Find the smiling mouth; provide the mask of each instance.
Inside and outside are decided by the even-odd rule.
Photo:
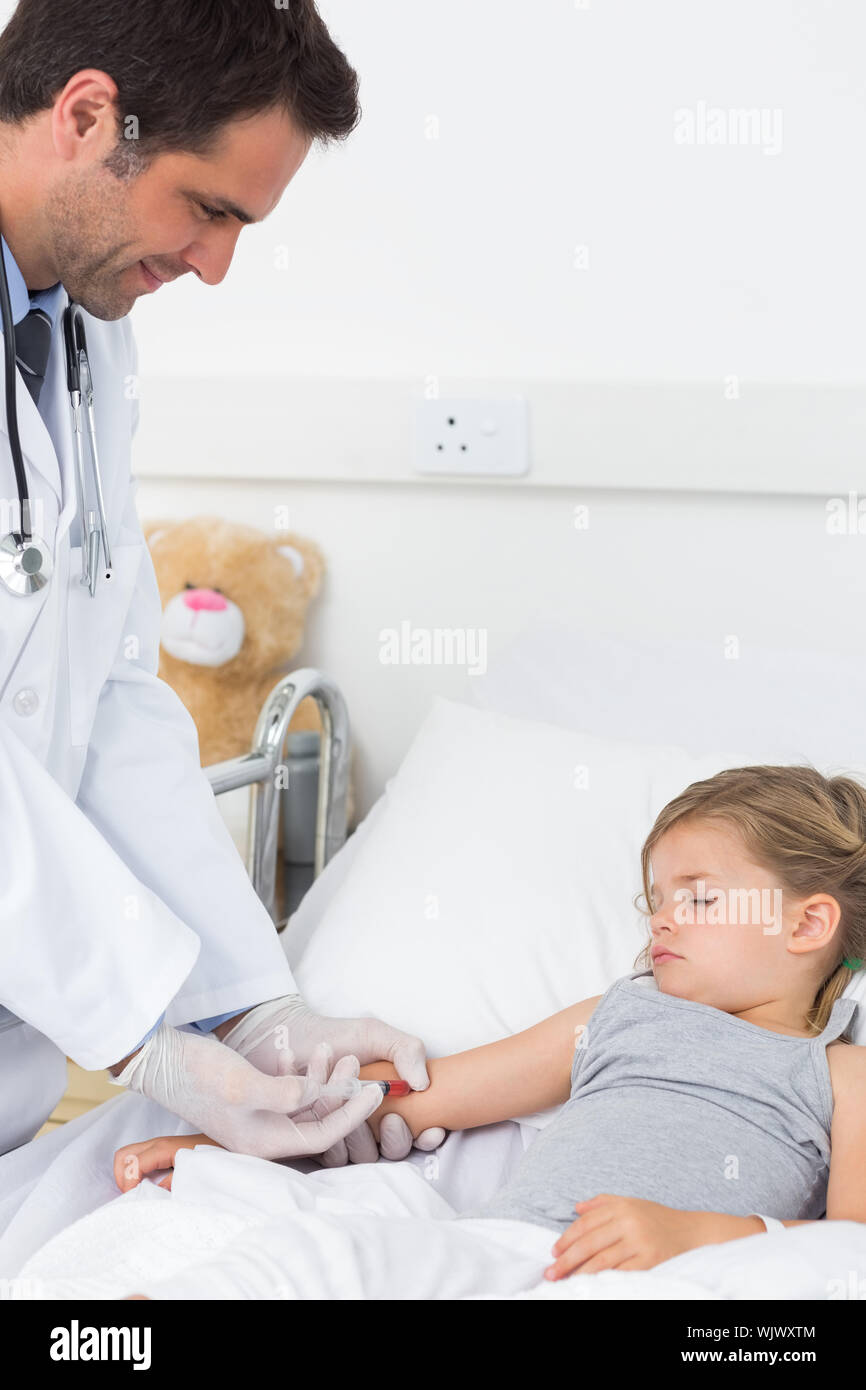
[[[176,276],[169,276],[164,278],[155,273],[143,259],[140,259],[139,264],[154,287],[160,286],[168,283]]]
[[[139,266],[143,275],[147,289],[153,291],[159,288],[164,283],[148,269],[143,260],[139,260]]]

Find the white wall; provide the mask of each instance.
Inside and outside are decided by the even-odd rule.
[[[522,0],[446,0],[433,8],[416,0],[326,0],[322,12],[360,72],[364,121],[344,148],[312,154],[265,225],[244,230],[229,279],[214,293],[191,276],[136,308],[146,414],[138,467],[152,477],[176,470],[213,475],[411,481],[412,403],[423,395],[526,395],[534,457],[526,484],[838,491],[857,486],[866,420],[863,275],[858,272],[864,228],[859,169],[866,140],[866,101],[853,59],[866,37],[866,16],[857,0],[737,0],[721,9],[683,0],[547,0],[529,12]],[[225,387],[227,365],[254,378],[242,398]]]
[[[142,514],[154,516],[220,512],[268,529],[275,504],[289,504],[293,526],[321,542],[330,564],[327,584],[314,609],[302,663],[320,666],[336,676],[347,698],[354,731],[360,809],[365,812],[396,768],[434,694],[470,699],[472,677],[455,667],[382,665],[379,633],[408,619],[415,627],[487,629],[491,664],[511,636],[538,619],[574,623],[593,630],[717,641],[736,635],[745,651],[760,642],[802,653],[789,672],[792,683],[801,679],[800,665],[814,666],[811,649],[864,654],[866,598],[866,536],[828,535],[822,499],[710,496],[698,501],[688,495],[544,489],[539,491],[419,488],[368,485],[174,484],[143,482],[139,494]],[[574,529],[574,507],[588,505],[588,529]],[[832,718],[832,678],[828,676],[827,717]]]
[[[461,696],[472,679],[449,667],[384,667],[379,660],[379,631],[400,624],[487,629],[491,661],[513,633],[537,617],[557,617],[612,631],[725,637],[860,651],[866,559],[859,535],[828,536],[821,495],[762,497],[723,492],[729,481],[717,466],[715,493],[650,492],[659,478],[650,470],[643,489],[607,490],[576,454],[569,486],[409,483],[331,483],[310,476],[303,452],[277,437],[238,459],[238,481],[208,478],[207,451],[217,451],[225,423],[226,332],[262,346],[293,390],[303,376],[333,385],[332,415],[340,412],[340,379],[366,377],[421,386],[429,376],[461,382],[500,377],[543,388],[553,381],[606,382],[626,393],[638,382],[720,386],[726,378],[809,389],[865,380],[862,163],[866,115],[858,63],[866,28],[859,0],[733,0],[722,8],[688,0],[524,3],[520,0],[323,0],[321,11],[361,75],[364,120],[345,147],[308,160],[270,220],[243,232],[231,273],[216,291],[190,277],[136,307],[145,423],[150,385],[167,376],[210,382],[218,407],[165,450],[165,431],[138,455],[141,509],[147,516],[217,511],[269,529],[276,505],[289,505],[293,526],[319,539],[329,560],[328,585],[315,610],[303,659],[331,670],[347,693],[356,736],[361,809],[368,807],[398,763],[434,691]],[[676,144],[673,113],[702,104],[781,111],[781,148]],[[794,441],[803,425],[795,396],[779,407],[776,427]],[[749,483],[784,480],[783,443]],[[375,475],[377,440],[359,428],[354,453]],[[843,478],[828,445],[827,489],[859,486],[855,470]],[[634,479],[633,457],[611,461],[610,486]],[[588,504],[589,529],[574,529],[574,507]],[[850,401],[840,394],[839,424],[850,422]],[[275,268],[282,247],[289,249],[288,270]],[[703,445],[695,432],[695,483]],[[650,444],[663,457],[667,435]]]
[[[189,277],[136,305],[134,323],[141,354],[143,435],[135,456],[144,517],[217,512],[270,529],[276,505],[289,504],[293,526],[319,540],[329,560],[329,582],[313,613],[303,661],[331,670],[347,693],[356,736],[361,810],[366,809],[398,764],[433,692],[461,696],[472,678],[444,667],[387,667],[379,662],[379,632],[400,624],[486,628],[492,657],[521,626],[540,616],[583,622],[590,629],[780,641],[795,648],[862,650],[866,541],[826,534],[824,498],[814,495],[762,497],[728,492],[724,469],[717,466],[716,491],[689,492],[689,458],[680,454],[681,492],[649,492],[658,479],[651,467],[636,490],[632,457],[610,460],[610,488],[575,455],[572,475],[549,486],[358,482],[329,483],[281,439],[237,453],[237,479],[207,477],[232,407],[228,372],[253,375],[263,359],[294,388],[303,377],[335,384],[330,415],[340,412],[339,380],[367,377],[420,389],[430,377],[472,386],[481,377],[532,384],[607,382],[625,391],[647,381],[720,388],[727,379],[810,389],[866,383],[863,162],[866,110],[862,72],[866,15],[859,0],[733,0],[718,6],[687,0],[362,0],[321,0],[322,15],[360,73],[363,123],[343,148],[311,156],[268,221],[243,232],[230,274],[217,289]],[[739,145],[677,144],[674,113],[701,105],[781,112],[781,141]],[[169,431],[160,410],[159,382],[211,384],[213,408]],[[375,476],[377,439],[364,433],[355,442],[360,476]],[[779,409],[779,437],[800,435],[795,403]],[[830,455],[827,488],[859,486]],[[574,507],[588,504],[589,529],[574,529]],[[782,443],[772,464],[775,487],[785,475]],[[840,425],[847,424],[851,402],[839,394]]]
[[[269,220],[242,233],[232,272],[216,291],[189,277],[138,306],[135,316],[147,370],[210,374],[224,371],[227,327],[245,344],[257,343],[285,373],[337,376],[466,376],[689,379],[862,380],[866,366],[866,279],[861,272],[864,225],[861,168],[866,139],[866,103],[860,58],[866,42],[866,14],[859,0],[731,0],[723,5],[681,0],[435,0],[322,0],[320,12],[361,76],[362,123],[343,148],[309,158]],[[701,102],[724,109],[753,107],[782,112],[782,152],[765,154],[763,146],[687,146],[674,141],[674,112]],[[578,246],[588,247],[589,269],[574,269]],[[288,269],[274,269],[275,251],[288,247]],[[426,139],[429,117],[439,119],[439,139]]]

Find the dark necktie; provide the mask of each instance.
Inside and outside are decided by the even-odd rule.
[[[33,308],[24,319],[15,326],[15,336],[17,361],[30,394],[37,405],[44,380],[51,345],[52,323],[49,315],[43,309]]]

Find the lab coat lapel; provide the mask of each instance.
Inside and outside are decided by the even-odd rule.
[[[119,324],[105,323],[87,314],[85,327],[93,376],[95,425],[102,480],[103,493],[111,540],[117,543],[130,479],[131,465],[131,443],[132,393],[137,389],[134,380],[124,374],[128,364],[118,350]],[[85,424],[85,450],[87,441]]]
[[[50,662],[66,619],[67,585],[76,582],[81,563],[74,448],[62,331],[62,316],[69,299],[64,291],[58,305],[58,316],[40,401],[46,414],[44,424],[23,382],[18,390],[19,424],[31,498],[43,502],[44,526],[37,510],[40,533],[54,553],[55,575],[47,587],[25,598],[9,596],[0,585],[0,717],[19,684],[46,684]],[[132,362],[127,349],[127,334],[118,323],[104,323],[87,315],[85,324],[93,373],[96,428],[111,546],[134,543],[135,535],[123,533],[122,522],[130,479],[130,446],[134,379],[123,375]],[[0,372],[0,498],[18,499],[5,424],[4,399]],[[38,650],[40,670],[23,674],[23,656],[36,650],[27,639],[38,617],[45,613]],[[40,716],[15,721],[16,730],[36,752],[44,720]],[[85,469],[91,494],[92,487],[87,440],[85,433]],[[56,454],[46,424],[59,445]]]
[[[61,495],[61,480],[58,462],[48,430],[23,380],[20,370],[16,370],[16,397],[19,435],[28,477],[28,489],[33,499],[38,502],[39,489],[32,474],[37,474],[53,491],[55,504],[59,507]],[[45,379],[40,397],[46,411],[56,409],[58,395],[65,394],[65,368],[61,324],[60,319],[53,335]],[[4,498],[18,500],[7,427],[6,410],[5,371],[0,371],[0,444],[2,451],[0,470]],[[38,506],[34,520],[34,529],[40,530]]]
[[[19,431],[29,493],[34,506],[33,529],[47,544],[57,559],[55,542],[62,494],[60,467],[48,430],[18,370],[16,374],[16,397]],[[0,591],[0,702],[10,699],[10,682],[20,666],[20,661],[35,623],[47,606],[52,610],[48,622],[56,622],[56,579],[37,593],[17,598]],[[3,531],[19,525],[18,497],[5,412],[5,373],[0,369],[0,495],[4,503],[0,526]],[[54,333],[40,400],[47,412],[60,410],[65,393],[65,365],[60,325]],[[37,751],[45,735],[43,718],[32,717],[17,721],[18,732]],[[49,639],[45,651],[52,652],[55,643]]]

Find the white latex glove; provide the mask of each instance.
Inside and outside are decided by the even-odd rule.
[[[361,1085],[359,1078],[360,1063],[354,1055],[343,1055],[334,1064],[332,1050],[327,1043],[320,1043],[314,1049],[306,1073],[307,1078],[321,1084],[354,1081]],[[323,1120],[341,1103],[338,1097],[323,1096],[305,1109],[294,1114],[293,1119],[296,1124]],[[291,1070],[290,1062],[286,1061],[281,1064]],[[381,1089],[364,1085],[364,1089]],[[291,1054],[285,1053],[286,1059],[291,1059]],[[312,1156],[321,1159],[323,1155],[317,1154]]]
[[[414,1090],[425,1090],[429,1085],[422,1040],[396,1029],[375,1018],[340,1018],[313,1014],[299,994],[264,1002],[250,1010],[223,1038],[223,1042],[269,1075],[280,1075],[287,1051],[296,1069],[307,1068],[314,1046],[325,1041],[336,1056],[355,1055],[361,1065],[381,1060],[389,1060],[402,1078],[408,1081]],[[379,1155],[392,1160],[405,1158],[413,1146],[426,1150],[438,1147],[446,1136],[443,1128],[428,1129],[414,1139],[408,1126],[396,1113],[382,1117],[379,1146],[366,1122],[336,1138],[332,1145],[318,1156],[324,1166],[340,1166],[348,1162],[376,1162]]]
[[[378,1087],[361,1086],[356,1078],[342,1072],[328,1081],[317,1055],[314,1073],[305,1077],[288,1073],[286,1054],[274,1074],[266,1074],[217,1039],[179,1031],[164,1023],[112,1082],[149,1097],[230,1150],[267,1158],[309,1156],[320,1153],[358,1127],[382,1102],[381,1092]]]
[[[393,1112],[382,1116],[379,1126],[379,1140],[377,1145],[375,1136],[369,1126],[365,1123],[316,1157],[324,1167],[342,1166],[348,1163],[376,1162],[380,1156],[393,1161],[406,1158],[413,1146],[424,1151],[434,1150],[443,1143],[447,1133],[445,1129],[436,1127],[421,1131],[417,1137],[413,1137],[411,1129],[399,1114]]]

